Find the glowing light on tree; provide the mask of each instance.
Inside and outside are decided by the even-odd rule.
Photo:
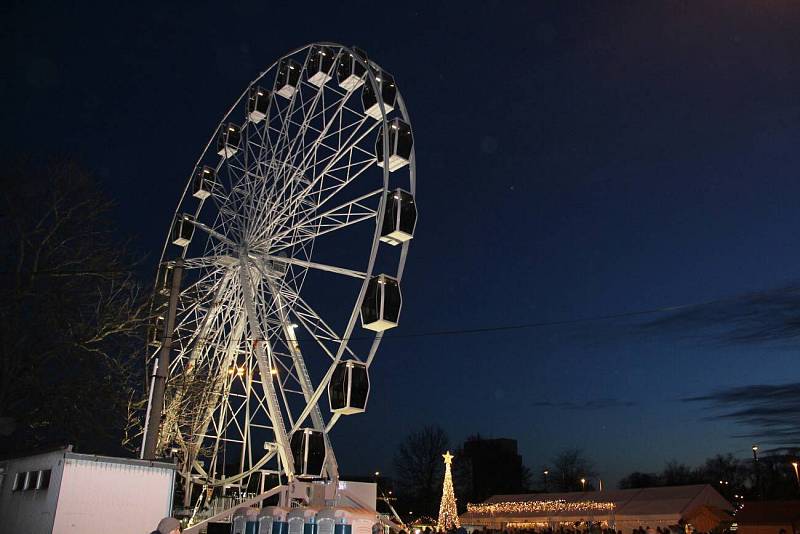
[[[453,457],[448,450],[443,456],[445,464],[445,470],[442,496],[437,524],[437,531],[441,532],[460,527],[456,506],[456,500],[454,492],[452,480],[451,465]]]

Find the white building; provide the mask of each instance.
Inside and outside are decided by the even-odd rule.
[[[72,453],[73,447],[69,446],[29,456],[0,460],[0,524],[3,532],[18,534],[97,534],[112,532],[116,534],[140,534],[152,531],[160,519],[170,514],[176,467],[169,463]]]

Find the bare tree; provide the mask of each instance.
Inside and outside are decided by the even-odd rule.
[[[43,164],[23,162],[5,166],[0,200],[3,234],[0,240],[10,270],[2,272],[0,291],[0,433],[0,450],[22,445],[28,447],[51,442],[67,442],[103,449],[118,447],[124,426],[128,402],[141,380],[141,353],[146,313],[139,284],[134,275],[125,243],[110,223],[111,203],[103,197],[90,174],[73,162],[61,160]]]
[[[695,470],[685,464],[680,463],[675,460],[667,462],[660,476],[663,485],[670,486],[692,484],[701,482],[702,478],[697,470]]]
[[[707,459],[704,465],[700,469],[703,481],[714,485],[719,484],[720,492],[725,496],[730,499],[733,494],[739,493],[744,489],[747,484],[750,473],[748,468],[750,463],[744,464],[729,453],[725,455],[719,454],[713,457]]]
[[[585,457],[582,450],[575,448],[565,450],[559,453],[552,461],[554,468],[550,478],[552,485],[562,491],[575,491],[583,489],[580,480],[582,478],[587,480],[586,490],[593,486],[589,477],[595,476],[591,461]]]
[[[449,440],[444,430],[437,426],[426,426],[420,430],[409,434],[396,452],[393,463],[399,491],[409,505],[413,506],[417,515],[427,514],[433,516],[438,509],[444,470],[442,455],[449,447]]]
[[[473,467],[471,461],[464,452],[463,446],[460,446],[453,451],[454,458],[452,468],[453,483],[457,501],[457,506],[459,513],[465,512],[468,502],[474,502],[473,496],[475,488],[473,486]]]

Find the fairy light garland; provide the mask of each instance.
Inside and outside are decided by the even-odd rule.
[[[557,500],[533,501],[509,501],[487,504],[467,504],[467,512],[479,515],[516,514],[547,513],[578,512],[597,512],[612,511],[615,507],[613,502],[606,502],[587,500],[570,502],[561,499]]]
[[[564,526],[574,528],[576,523],[573,521],[556,522],[548,521],[535,521],[531,522],[507,522],[505,529],[535,529],[552,527],[553,525]],[[601,528],[608,528],[609,523],[605,520],[599,522]]]

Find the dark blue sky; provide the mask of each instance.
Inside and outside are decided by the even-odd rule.
[[[584,447],[603,479],[613,481],[632,470],[658,470],[671,458],[694,464],[719,451],[745,456],[753,439],[732,437],[751,431],[733,419],[715,420],[709,403],[681,401],[734,387],[798,382],[796,349],[792,344],[732,339],[720,333],[751,311],[747,300],[726,301],[680,322],[668,314],[466,335],[400,337],[416,333],[587,318],[711,300],[785,287],[798,280],[800,246],[800,3],[746,2],[352,3],[150,4],[129,5],[14,2],[2,8],[5,75],[1,78],[4,153],[74,153],[99,174],[118,206],[118,223],[154,264],[185,179],[219,119],[257,73],[290,49],[319,39],[358,45],[395,75],[411,114],[417,150],[419,222],[405,277],[402,327],[387,337],[373,369],[369,412],[337,426],[334,442],[345,472],[388,471],[393,450],[406,432],[428,422],[442,425],[456,443],[471,433],[518,438],[525,463],[536,469],[564,447]]]

